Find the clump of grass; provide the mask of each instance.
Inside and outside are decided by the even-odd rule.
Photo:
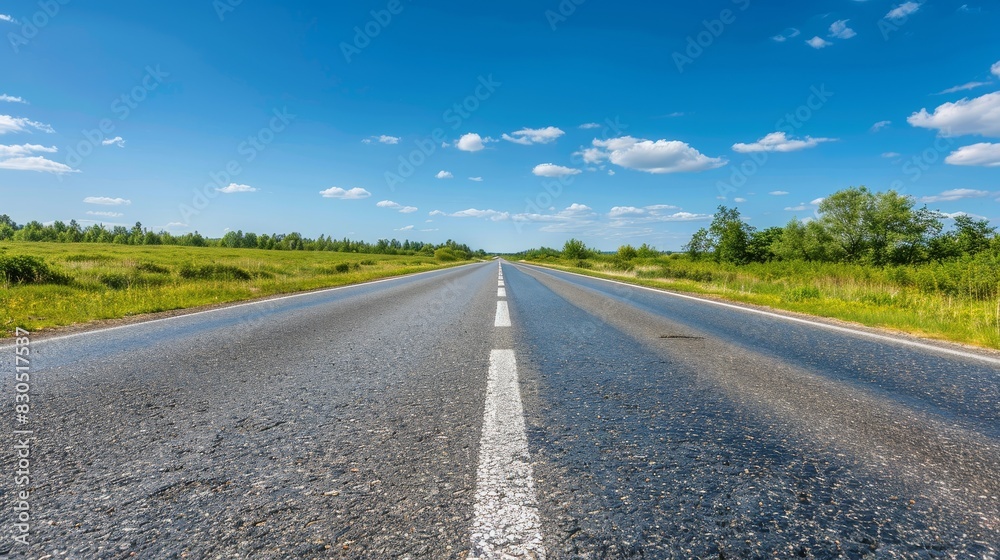
[[[25,255],[6,256],[0,255],[0,277],[7,283],[19,284],[36,283],[63,283],[69,280],[66,276],[54,270],[41,258]]]
[[[134,270],[141,272],[147,272],[157,274],[170,274],[170,269],[166,267],[153,263],[149,262],[140,262],[134,266]]]
[[[782,300],[793,302],[799,302],[814,299],[819,299],[821,294],[818,288],[814,286],[800,286],[788,290],[781,294]]]
[[[69,254],[63,260],[67,262],[105,262],[113,260],[115,258],[109,255],[94,253],[87,254],[83,253]]]
[[[369,266],[374,266],[377,262],[371,259],[366,259],[359,262],[360,265]]]
[[[179,273],[182,278],[186,279],[209,280],[238,280],[247,281],[253,278],[250,272],[236,266],[221,264],[207,264],[198,266],[187,263],[181,266]]]

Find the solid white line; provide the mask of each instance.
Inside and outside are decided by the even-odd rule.
[[[124,329],[196,316],[204,314],[215,313],[242,307],[269,304],[273,302],[359,287],[405,279],[446,270],[455,270],[462,267],[475,265],[479,263],[470,263],[445,269],[440,269],[375,280],[330,288],[293,294],[250,302],[236,303],[222,307],[134,323],[80,332],[48,338],[43,337],[32,341],[33,344],[38,343],[57,341],[66,339]],[[0,350],[14,348],[13,344],[0,345]]]
[[[495,327],[511,327],[511,322],[509,314],[508,305],[506,301],[498,301],[495,316]]]
[[[556,270],[564,273],[653,292],[658,294],[680,298],[765,316],[782,320],[873,339],[877,340],[921,349],[985,362],[996,365],[1000,365],[1000,359],[970,352],[928,344],[910,340],[855,329],[761,310],[669,291],[612,280],[565,271]],[[524,264],[542,270],[555,270]]]
[[[525,432],[525,425],[514,350],[491,350],[482,435],[479,454],[470,558],[545,558],[545,550],[543,545],[532,470]]]
[[[501,287],[498,287],[497,297],[506,297],[506,293],[505,288]]]

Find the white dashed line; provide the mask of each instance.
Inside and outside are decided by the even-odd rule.
[[[511,323],[509,313],[507,301],[498,301],[495,316],[495,327],[510,327]]]
[[[528,451],[514,350],[491,350],[482,436],[479,455],[472,535],[473,548],[470,558],[486,559],[513,558],[545,558],[531,464]]]
[[[506,293],[505,288],[501,287],[498,287],[497,297],[506,297]]]

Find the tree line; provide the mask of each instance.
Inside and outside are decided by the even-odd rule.
[[[196,231],[178,235],[165,231],[155,232],[145,228],[138,221],[133,227],[115,226],[109,229],[98,223],[85,227],[72,220],[68,223],[57,221],[47,225],[34,220],[20,226],[5,214],[0,216],[0,241],[83,243],[109,243],[129,245],[167,245],[203,247],[250,248],[270,250],[290,250],[325,251],[395,255],[453,256],[457,259],[467,259],[475,256],[486,257],[484,250],[473,251],[468,245],[449,240],[440,244],[434,244],[408,240],[380,239],[375,243],[347,239],[335,239],[330,236],[321,235],[315,239],[307,238],[297,232],[282,234],[257,234],[252,232],[230,231],[220,238],[206,238]]]
[[[785,227],[771,227],[759,230],[744,221],[737,209],[719,206],[708,228],[699,229],[684,248],[692,259],[710,258],[718,262],[741,264],[779,260],[794,260],[824,262],[843,262],[878,266],[895,265],[909,265],[948,260],[990,252],[1000,255],[1000,237],[987,220],[979,220],[966,215],[954,216],[954,227],[945,231],[941,213],[930,210],[925,206],[917,209],[913,198],[893,191],[873,192],[862,186],[838,191],[819,202],[816,217],[805,221],[793,219]]]

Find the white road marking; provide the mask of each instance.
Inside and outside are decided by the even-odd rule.
[[[495,327],[510,327],[511,323],[507,301],[498,301],[495,316]]]
[[[505,285],[504,281],[503,280],[499,280],[498,283],[498,287],[504,287]]]
[[[497,297],[506,297],[506,295],[505,288],[501,287],[498,287]]]
[[[514,350],[491,350],[483,426],[479,455],[472,535],[472,551],[469,558],[491,559],[508,558],[545,558],[532,470],[525,432],[525,425]]]
[[[855,329],[757,309],[664,290],[601,278],[583,275],[566,271],[557,271],[587,278],[653,292],[663,295],[695,301],[703,303],[761,315],[782,320],[873,339],[890,343],[913,347],[929,351],[941,353],[984,362],[1000,366],[1000,359],[980,354],[884,335]],[[553,270],[531,265],[524,265],[546,270]]]
[[[51,337],[38,337],[37,343],[50,342],[83,336],[130,328],[162,322],[176,320],[206,314],[215,313],[242,307],[268,304],[272,302],[349,289],[425,275],[446,270],[452,270],[477,264],[477,262],[444,269],[439,269],[347,285],[293,294],[248,302],[236,303],[222,307],[134,323],[98,329]],[[0,345],[0,350],[14,348],[14,344]],[[36,343],[34,338],[31,343]]]

